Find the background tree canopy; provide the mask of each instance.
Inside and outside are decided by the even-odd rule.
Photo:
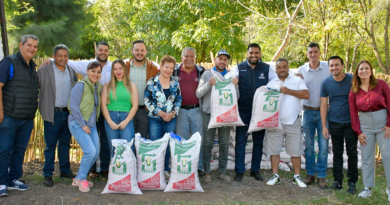
[[[390,12],[390,0],[347,0],[343,1],[325,0],[275,0],[271,1],[259,0],[38,0],[5,0],[8,31],[13,45],[17,44],[22,34],[31,33],[36,35],[40,38],[39,55],[50,56],[52,48],[59,43],[67,44],[71,51],[71,58],[90,58],[94,56],[94,43],[103,40],[110,42],[111,59],[121,58],[126,59],[131,57],[131,47],[133,41],[140,39],[145,40],[148,50],[148,57],[153,60],[165,54],[170,54],[180,61],[181,50],[185,47],[190,46],[196,48],[198,62],[211,62],[210,51],[214,53],[220,49],[226,49],[232,56],[231,64],[236,64],[244,61],[247,43],[258,42],[262,48],[262,57],[264,61],[271,61],[278,57],[289,58],[292,67],[297,67],[307,61],[305,53],[307,45],[312,41],[321,44],[322,58],[324,61],[334,54],[345,58],[347,71],[352,71],[359,61],[365,59],[371,61],[376,70],[389,74],[390,70],[388,28]]]

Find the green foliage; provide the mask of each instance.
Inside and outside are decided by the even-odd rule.
[[[7,26],[15,46],[22,34],[31,33],[37,35],[40,39],[39,55],[51,55],[51,50],[55,44],[62,43],[68,45],[71,51],[70,58],[90,58],[94,56],[94,42],[107,41],[110,45],[110,59],[122,58],[126,59],[131,57],[132,42],[140,39],[145,41],[148,51],[147,57],[153,60],[166,54],[170,54],[180,61],[181,50],[185,47],[191,46],[197,50],[197,62],[210,62],[210,50],[215,54],[220,49],[226,49],[232,56],[231,63],[236,64],[246,59],[246,45],[254,42],[259,43],[262,48],[262,59],[269,62],[284,41],[289,23],[289,18],[295,10],[301,0],[287,0],[287,6],[284,0],[265,1],[251,0],[98,0],[91,1],[87,0],[5,0],[6,10]],[[298,67],[307,61],[306,53],[307,45],[311,42],[320,43],[323,61],[331,56],[338,55],[344,58],[346,63],[346,71],[352,71],[360,60],[365,59],[371,61],[376,70],[380,71],[384,68],[383,64],[390,65],[384,52],[388,41],[384,37],[386,21],[386,9],[390,6],[388,0],[364,0],[360,1],[350,0],[341,1],[323,0],[306,0],[300,9],[294,23],[290,35],[290,40],[280,56],[289,59],[292,68]],[[376,46],[379,53],[375,55],[370,35],[364,28],[367,19],[372,20]],[[370,1],[372,6],[363,7],[359,2],[367,5]],[[382,64],[377,60],[382,58]],[[287,16],[286,7],[289,13]]]
[[[40,40],[38,55],[46,55],[51,56],[53,47],[56,45],[61,43],[66,45],[71,48],[73,47],[77,47],[80,42],[80,35],[84,28],[84,24],[88,23],[86,14],[84,10],[88,7],[87,0],[12,0],[6,4],[10,10],[7,16],[13,16],[9,19],[9,32],[15,44],[20,42],[20,37],[25,34],[35,34]]]

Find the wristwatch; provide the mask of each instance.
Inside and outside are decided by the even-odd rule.
[[[170,112],[174,115],[173,116],[172,118],[175,118],[176,116],[177,115],[173,112]]]

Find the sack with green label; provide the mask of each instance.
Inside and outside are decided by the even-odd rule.
[[[213,70],[211,71],[213,75],[216,80],[216,85],[213,85],[212,88],[210,101],[211,109],[211,115],[208,127],[208,129],[212,128],[228,126],[245,126],[241,119],[238,110],[238,102],[237,104],[238,98],[237,93],[235,85],[231,82],[232,78],[230,72],[223,77],[220,73]]]
[[[114,149],[114,155],[111,159],[109,169],[109,173],[107,183],[102,193],[102,194],[107,193],[114,193],[137,194],[142,194],[142,193],[138,186],[137,181],[137,176],[136,159],[133,152],[131,148],[133,144],[134,140],[133,138],[129,144],[127,141],[122,139],[112,139],[112,145]]]
[[[250,124],[248,129],[248,133],[259,131],[264,129],[278,131],[282,131],[283,129],[279,119],[279,112],[283,95],[282,93],[278,91],[273,89],[269,89],[265,86],[261,86],[261,87],[257,89],[254,95],[252,113]]]
[[[185,140],[178,136],[172,133],[169,133],[170,137],[169,143],[171,151],[171,170],[169,182],[164,192],[180,192],[184,191],[195,192],[204,192],[201,186],[198,175],[198,169],[199,155],[201,146],[202,136],[197,132],[192,135],[190,139]]]
[[[166,182],[164,174],[164,165],[165,155],[169,140],[170,136],[167,133],[163,138],[153,141],[141,137],[141,136],[138,132],[135,136],[135,145],[137,156],[137,165],[138,181],[138,185],[141,190],[164,190],[166,187]]]

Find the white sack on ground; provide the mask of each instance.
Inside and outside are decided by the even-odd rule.
[[[142,193],[138,186],[137,181],[137,176],[136,159],[132,150],[131,147],[133,145],[134,139],[128,144],[126,140],[120,139],[115,139],[111,141],[114,149],[114,155],[111,159],[109,169],[109,173],[107,183],[102,193],[102,194],[107,193],[113,193],[136,194],[142,194]]]
[[[230,78],[225,79],[219,72],[212,71],[213,75],[216,80],[217,84],[212,86],[211,97],[211,116],[208,128],[212,128],[228,126],[245,126],[241,119],[238,110],[238,98],[235,85],[231,81],[233,80]]]
[[[180,192],[184,191],[195,192],[204,192],[200,184],[198,174],[198,168],[199,156],[201,145],[202,137],[198,132],[193,134],[189,140],[185,140],[178,136],[172,133],[169,134],[171,138],[169,144],[171,152],[171,172],[169,182],[164,192]]]
[[[266,86],[262,86],[255,91],[253,102],[252,115],[248,131],[250,133],[266,129],[278,131],[283,130],[279,118],[279,112],[283,95],[281,92],[274,90],[269,90]]]
[[[166,187],[166,182],[164,174],[165,155],[169,140],[170,137],[169,134],[165,134],[163,138],[153,141],[141,137],[141,136],[138,132],[135,136],[135,145],[137,156],[137,160],[138,184],[141,190],[164,190]]]

